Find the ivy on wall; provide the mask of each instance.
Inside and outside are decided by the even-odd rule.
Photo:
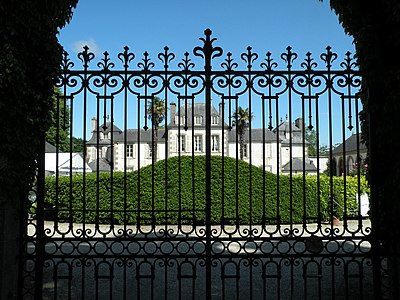
[[[370,159],[369,168],[369,176],[373,195],[372,200],[375,206],[375,215],[380,224],[375,228],[380,228],[381,237],[385,239],[392,239],[393,235],[400,235],[397,222],[400,211],[400,190],[398,186],[400,179],[400,161],[397,147],[400,137],[400,124],[399,120],[400,110],[400,6],[399,0],[377,0],[373,1],[353,0],[331,0],[330,5],[337,15],[346,33],[353,37],[357,55],[358,63],[368,86],[366,93],[362,95],[364,108],[360,116],[362,121],[363,135],[369,150]]]
[[[59,71],[63,50],[57,39],[56,34],[71,18],[73,9],[77,4],[78,0],[54,0],[50,1],[34,0],[0,1],[0,55],[0,114],[2,139],[0,145],[0,196],[4,202],[11,194],[17,194],[26,190],[31,182],[35,174],[37,155],[39,151],[40,139],[49,127],[49,112],[52,106],[51,97],[53,93],[53,88]]]

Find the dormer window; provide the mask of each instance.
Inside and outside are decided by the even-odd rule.
[[[212,124],[213,125],[218,125],[218,116],[212,116],[212,122],[211,120]]]
[[[199,115],[197,115],[196,117],[195,115],[195,120],[194,124],[197,125],[202,125],[203,123],[203,117]]]
[[[185,117],[184,116],[180,116],[179,118],[179,116],[175,116],[175,123],[176,125],[180,124],[178,125],[183,125],[185,121]]]

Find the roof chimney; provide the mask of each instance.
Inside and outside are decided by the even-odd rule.
[[[298,127],[302,132],[303,130],[303,119],[301,118],[297,118],[295,121],[295,126]]]
[[[222,113],[223,109],[223,105],[222,100],[219,104],[219,116],[222,121],[222,116],[223,118]]]
[[[176,104],[173,102],[171,102],[170,105],[170,121],[171,119],[170,123],[172,124],[175,124],[175,120],[176,108]]]
[[[91,120],[91,125],[92,129],[91,131],[92,133],[97,130],[97,120],[94,116]]]

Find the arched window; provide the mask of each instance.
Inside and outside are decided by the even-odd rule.
[[[351,171],[356,170],[357,166],[354,163],[353,157],[352,156],[348,156],[347,161],[347,174],[350,174]]]
[[[332,176],[337,176],[337,162],[335,158],[332,158],[331,163],[331,167],[330,165],[331,171],[332,172],[330,172]]]
[[[338,176],[342,176],[344,175],[344,171],[345,171],[343,158],[340,158],[339,161],[339,169]]]

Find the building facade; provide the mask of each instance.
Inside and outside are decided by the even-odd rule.
[[[357,172],[357,168],[366,169],[365,161],[367,156],[367,149],[366,145],[362,141],[361,134],[352,134],[351,136],[332,150],[332,162],[331,160],[332,175],[337,176],[349,175],[353,172]]]
[[[244,134],[244,160],[269,172],[283,174],[290,172],[299,173],[303,171],[303,166],[306,165],[305,171],[309,174],[316,174],[317,170],[313,162],[308,159],[306,144],[303,140],[303,120],[299,118],[291,124],[287,121],[282,121],[278,127],[272,130],[259,128],[248,128]],[[129,129],[123,131],[109,121],[100,127],[94,117],[92,123],[92,137],[87,143],[87,161],[94,171],[98,165],[100,171],[107,171],[108,167],[104,167],[104,163],[108,164],[114,171],[132,171],[151,164],[153,160],[153,152],[154,144],[152,130],[136,129]],[[183,155],[205,155],[206,128],[205,123],[205,103],[188,104],[177,108],[175,103],[170,103],[170,110],[169,123],[166,130],[162,128],[158,130],[157,154],[157,160]],[[211,154],[239,159],[240,155],[240,137],[235,127],[230,127],[223,118],[222,106],[220,103],[218,112],[214,105],[211,109]]]

